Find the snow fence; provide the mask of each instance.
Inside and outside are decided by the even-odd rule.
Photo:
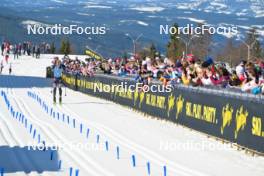
[[[224,91],[217,90],[215,91],[199,91],[196,89],[191,87],[177,86],[170,92],[145,92],[147,93],[136,91],[121,91],[114,88],[114,85],[120,85],[122,82],[128,85],[136,84],[136,82],[128,78],[121,78],[103,75],[98,75],[94,77],[87,77],[72,75],[65,73],[63,76],[63,81],[66,86],[74,90],[111,101],[134,109],[155,117],[173,122],[224,140],[234,143],[251,150],[264,154],[264,101],[260,98],[258,102],[256,98],[230,95]],[[102,92],[97,90],[101,88]],[[109,92],[109,87],[111,87]]]

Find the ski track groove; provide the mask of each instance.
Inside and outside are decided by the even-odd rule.
[[[142,156],[146,158],[148,158],[155,163],[160,166],[162,166],[165,164],[167,164],[168,169],[176,174],[180,174],[183,176],[208,176],[207,174],[201,173],[197,171],[193,171],[185,167],[168,160],[165,158],[153,152],[148,149],[137,144],[136,144],[130,140],[127,139],[121,135],[118,134],[111,129],[101,124],[93,122],[89,122],[89,125],[93,127],[95,129],[101,132],[106,136],[108,136],[118,143],[131,150],[132,151],[134,151]],[[65,110],[71,115],[78,118],[78,120],[83,120],[78,114],[74,112],[69,108],[66,105],[62,104],[62,107],[56,106],[56,108],[60,110],[61,114]],[[36,91],[40,94],[41,94],[40,91]],[[41,93],[47,95],[46,91],[45,93]],[[36,90],[36,88],[32,89]]]
[[[7,120],[4,119],[6,118],[2,115],[1,111],[0,113],[1,119],[4,123],[7,128],[8,133],[9,133],[12,141],[13,138],[13,142],[10,142],[10,138],[6,137],[4,133],[4,132],[1,131],[1,134],[4,139],[8,145],[9,146],[11,147],[13,145],[10,143],[17,144],[19,143],[19,148],[21,145],[21,141],[19,141],[17,137],[14,137],[13,133],[10,131],[14,131],[9,129],[13,127],[11,127],[7,124]],[[24,170],[28,170],[26,164],[25,165],[24,161],[29,161],[28,158],[29,157],[17,157],[22,155],[21,154],[24,156],[26,155],[24,153],[20,153],[12,151],[12,155],[14,159],[17,163],[17,165],[24,169]],[[9,113],[9,118],[13,118]],[[25,175],[27,175],[29,174],[24,172]],[[6,87],[7,91],[7,93],[9,89],[7,88]],[[10,81],[7,81],[7,85],[9,82]],[[0,129],[3,129],[1,125],[1,127]],[[3,88],[2,90],[4,90]],[[0,124],[2,125],[2,123]],[[33,175],[32,173],[31,175]],[[15,141],[17,142],[14,142]]]
[[[24,102],[21,98],[15,98],[17,97],[14,93],[13,88],[9,89],[9,90],[13,96],[12,97],[20,111],[24,113],[25,114],[28,114],[29,119],[30,119],[33,121],[31,122],[37,121],[38,127],[44,132],[45,130],[45,135],[49,137],[49,139],[53,139],[51,140],[55,142],[58,141],[64,141],[64,143],[68,142],[65,140],[61,140],[59,139],[63,139],[49,124],[35,117],[34,113],[31,112],[30,109]],[[68,156],[76,162],[74,163],[76,163],[89,173],[93,174],[91,175],[94,176],[113,176],[113,174],[107,173],[99,170],[93,171],[96,169],[87,168],[87,166],[80,161],[72,154],[71,155],[71,151],[68,151],[64,150],[66,155]],[[78,151],[79,157],[83,159],[85,161],[94,166],[93,161],[91,161],[86,158]],[[50,131],[43,128],[41,124],[43,124],[49,128],[57,138],[58,140],[57,140],[51,136],[53,135],[49,132]],[[19,99],[22,103],[22,104],[20,107],[19,101],[18,103]],[[97,169],[100,169],[99,165],[98,167],[97,165]],[[98,173],[103,172],[101,175]],[[22,107],[21,107],[23,104],[24,108]],[[8,83],[10,83],[9,80]],[[35,119],[33,120],[31,119]],[[24,109],[24,112],[23,111]]]
[[[23,164],[27,163],[30,163],[31,166],[37,170],[35,171],[40,171],[39,166],[36,165],[32,158],[28,157],[25,157],[25,160],[27,161],[31,161],[29,162],[25,162],[25,163],[23,161]],[[17,142],[17,144],[18,142],[20,147],[22,144],[21,140],[20,142],[18,138],[13,136],[14,138]],[[13,95],[13,89],[11,88],[7,88],[7,91],[10,92],[11,95]],[[12,81],[11,83],[10,79],[7,79],[7,85],[12,85]],[[33,174],[36,175],[41,175],[39,174]],[[21,113],[22,113],[22,111],[18,112]],[[24,156],[25,156],[24,152],[23,155]],[[33,175],[32,173],[31,175]]]
[[[17,145],[19,146],[17,147],[21,147],[22,145],[21,141],[19,141],[17,137],[12,133],[13,129],[4,118],[4,117],[1,112],[0,116],[3,123],[2,123],[0,123],[1,124],[1,128],[0,129],[3,129],[3,124],[6,128],[6,133],[8,133],[11,138],[7,137],[3,131],[1,130],[1,134],[4,139],[7,143],[9,147],[11,147]],[[12,154],[15,161],[17,162],[18,166],[20,166],[26,171],[28,171],[28,165],[33,165],[34,168],[36,168],[33,163],[31,159],[24,153],[12,151]],[[38,175],[40,174],[32,173],[29,175]],[[28,175],[28,173],[24,172],[25,175]],[[10,116],[9,118],[14,118]],[[37,170],[39,170],[38,168]]]
[[[75,152],[79,155],[75,157],[74,154],[71,154],[71,151],[66,150],[62,150],[71,158],[72,158],[75,162],[76,163],[89,173],[94,174],[91,176],[114,176],[114,174],[110,173],[111,172],[105,170],[101,170],[100,166],[90,159],[82,155],[82,153],[77,150]],[[27,111],[27,112],[31,118],[35,118],[34,119],[33,121],[37,121],[38,126],[44,131],[47,136],[55,142],[58,141],[63,141],[63,143],[67,143],[67,140],[64,140],[64,137],[60,135],[53,127],[52,129],[51,125],[46,122],[42,121],[35,117],[35,116],[30,110],[30,109],[22,99],[20,97],[21,106],[24,106],[25,111]],[[95,168],[89,169],[85,163],[82,163],[82,161],[84,161],[88,163],[94,167]],[[47,130],[41,126],[43,125],[50,129],[48,130]],[[49,117],[45,114],[46,118],[51,118]],[[80,161],[79,159],[81,158],[82,160]],[[22,109],[24,108],[19,108]],[[51,137],[54,136],[56,137]],[[52,131],[52,135],[51,133]]]

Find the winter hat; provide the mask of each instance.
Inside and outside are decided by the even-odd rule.
[[[251,92],[256,95],[257,94],[261,93],[261,87],[256,87],[252,89]]]
[[[177,61],[176,64],[177,69],[178,68],[182,67],[182,65],[180,61]]]
[[[195,58],[193,54],[188,54],[186,58],[188,60],[186,61],[193,62],[195,61]]]
[[[207,67],[211,65],[212,63],[213,65],[213,59],[211,57],[207,57],[205,61],[202,63],[202,67],[206,68]]]

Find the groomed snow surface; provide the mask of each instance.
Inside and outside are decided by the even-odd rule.
[[[10,164],[3,175],[33,175],[56,176],[60,175],[69,176],[72,167],[72,176],[76,176],[76,169],[80,176],[148,176],[147,162],[149,163],[151,176],[164,176],[164,166],[166,166],[166,176],[229,176],[233,175],[246,176],[250,175],[263,176],[264,170],[264,158],[259,156],[251,156],[235,148],[197,132],[172,123],[146,117],[120,105],[67,89],[65,94],[65,88],[63,88],[63,105],[52,105],[51,82],[45,78],[45,67],[51,64],[52,55],[43,55],[38,60],[28,56],[23,56],[18,60],[11,60],[13,69],[12,75],[8,75],[9,65],[5,65],[3,73],[0,77],[0,92],[4,93],[14,111],[18,113],[16,119],[16,114],[12,115],[5,102],[3,94],[0,98],[0,166]],[[29,146],[40,142],[45,141],[48,150],[40,151],[26,150],[17,146]],[[57,151],[52,152],[47,146],[59,146]],[[132,155],[135,156],[135,167],[133,167]],[[61,169],[57,170],[59,161],[61,161]],[[119,160],[117,156],[117,146],[119,150]],[[27,125],[24,124],[27,118]]]

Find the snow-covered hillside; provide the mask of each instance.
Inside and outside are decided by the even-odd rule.
[[[264,0],[161,0],[163,1],[157,0],[127,0],[103,1],[104,0],[89,1],[77,0],[79,1],[63,0],[49,0],[45,1],[37,0],[27,0],[23,1],[19,0],[3,0],[3,5],[8,6],[21,6],[25,5],[30,6],[41,6],[45,7],[50,6],[61,6],[75,4],[83,4],[85,8],[111,8],[111,4],[113,5],[120,4],[124,4],[132,6],[138,6],[132,8],[137,9],[141,9],[145,11],[150,11],[154,12],[157,11],[166,10],[167,8],[176,7],[177,9],[196,10],[208,12],[222,13],[227,14],[234,14],[238,16],[247,16],[260,17],[264,17]],[[102,5],[104,2],[107,6]]]
[[[192,10],[196,10],[200,11],[218,13],[229,14],[233,14],[239,16],[247,16],[260,17],[264,17],[264,1],[262,0],[192,0],[188,1],[184,0],[180,1],[182,2],[176,3],[176,7],[180,9]]]
[[[90,0],[79,0],[75,1],[69,0],[49,0],[45,1],[41,0],[1,0],[0,15],[0,23],[4,24],[0,34],[0,38],[6,38],[11,41],[18,43],[22,41],[30,40],[34,43],[39,41],[54,42],[54,36],[50,35],[27,35],[27,29],[25,28],[27,24],[37,24],[42,26],[60,24],[63,26],[75,25],[79,26],[106,27],[107,31],[106,35],[88,35],[71,35],[67,36],[71,42],[73,46],[78,46],[73,49],[78,54],[82,54],[87,43],[93,50],[100,46],[99,53],[105,57],[118,57],[123,55],[124,51],[132,52],[131,41],[125,34],[129,33],[133,37],[143,34],[139,42],[139,49],[154,43],[161,53],[165,53],[169,35],[159,35],[160,25],[170,25],[177,23],[183,27],[189,24],[197,25],[197,22],[203,22],[212,27],[221,27],[219,26],[231,27],[236,26],[240,35],[244,37],[250,28],[255,27],[260,37],[260,41],[263,41],[264,31],[264,5],[263,0],[161,0],[98,0],[94,1]],[[214,43],[216,43],[215,48],[210,50],[212,56],[216,56],[223,46],[231,36],[236,40],[235,36],[232,35],[228,34],[215,34],[212,38]],[[59,45],[63,35],[58,35],[54,45]]]
[[[77,176],[76,171],[81,176],[125,176],[148,175],[148,165],[151,176],[164,176],[164,165],[167,176],[212,176],[233,175],[246,176],[250,175],[263,176],[264,170],[264,157],[251,156],[237,150],[229,145],[207,137],[207,136],[169,122],[148,118],[136,112],[111,102],[96,98],[63,88],[63,105],[53,105],[51,95],[51,81],[45,78],[45,67],[51,64],[52,55],[42,55],[40,59],[34,59],[28,56],[23,56],[18,60],[12,61],[13,73],[8,75],[9,64],[5,66],[4,71],[0,78],[0,165],[0,171],[3,164],[10,163],[9,169],[5,175],[38,175],[47,176],[70,175],[70,168],[72,168],[72,175]],[[48,150],[37,153],[20,148],[15,148],[11,146],[28,146],[33,143],[43,143],[59,146],[61,148],[51,156],[52,151]],[[9,111],[6,103],[7,99],[14,112],[14,116]],[[61,162],[61,170],[56,169],[60,164],[52,162],[56,159]],[[135,167],[133,167],[132,156],[135,156]],[[35,172],[43,170],[42,174]],[[51,170],[52,165],[56,170]],[[1,159],[6,155],[7,159]]]

